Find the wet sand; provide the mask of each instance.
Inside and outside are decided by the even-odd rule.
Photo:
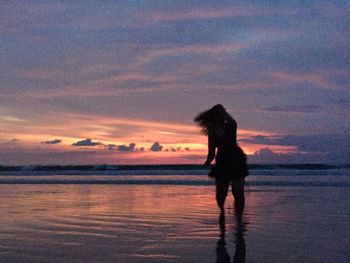
[[[0,185],[0,262],[245,262],[314,262],[348,262],[350,258],[349,246],[350,198],[350,187],[298,187],[248,186],[246,194],[246,206],[242,220],[238,222],[234,215],[232,195],[227,198],[225,229],[219,227],[219,213],[214,200],[214,186],[138,185],[5,185]]]

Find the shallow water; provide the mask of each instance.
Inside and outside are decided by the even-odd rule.
[[[348,262],[350,258],[348,246],[350,214],[348,207],[350,199],[348,187],[296,187],[248,186],[246,194],[246,207],[242,222],[238,223],[234,215],[231,195],[226,202],[226,236],[220,239],[219,217],[214,198],[214,186],[147,185],[0,185],[0,250],[1,262],[225,262],[225,258],[245,260],[249,262]]]

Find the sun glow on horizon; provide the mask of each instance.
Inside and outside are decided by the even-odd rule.
[[[140,119],[122,118],[94,115],[96,116],[87,116],[79,114],[61,114],[56,121],[52,120],[49,126],[40,120],[34,121],[24,121],[16,124],[16,129],[0,124],[3,136],[0,148],[11,150],[11,146],[16,149],[35,150],[39,153],[43,154],[47,153],[66,154],[70,152],[75,154],[79,152],[89,156],[86,162],[93,162],[106,163],[110,162],[133,163],[202,163],[207,153],[207,137],[200,132],[200,128],[193,124],[183,124]],[[277,153],[287,153],[296,151],[295,147],[272,145],[265,145],[242,142],[241,146],[248,155],[252,155],[261,149],[267,147]],[[252,130],[238,129],[238,140],[251,138],[255,136],[276,136],[268,132]],[[153,144],[157,144],[158,149],[151,150]]]

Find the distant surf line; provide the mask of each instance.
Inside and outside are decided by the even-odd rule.
[[[43,185],[47,184],[52,185],[149,185],[149,186],[153,185],[194,186],[207,186],[215,184],[213,181],[184,180],[49,180],[26,180],[18,179],[16,180],[6,179],[4,180],[0,180],[0,185],[29,185],[34,184],[38,185]],[[283,187],[350,187],[350,183],[344,182],[287,182],[271,181],[257,182],[251,181],[253,182],[247,182],[247,186],[260,186]]]

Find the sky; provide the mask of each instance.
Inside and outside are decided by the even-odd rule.
[[[0,165],[61,164],[126,164],[203,163],[207,152],[207,139],[192,121],[196,115],[218,103],[222,104],[238,123],[238,142],[248,156],[248,163],[350,163],[350,14],[350,1],[218,1],[165,0],[91,1],[23,1],[0,1]]]

